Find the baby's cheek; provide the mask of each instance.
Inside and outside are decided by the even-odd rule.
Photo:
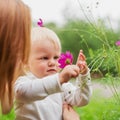
[[[61,72],[59,71],[63,70],[59,67],[57,67],[57,72]]]

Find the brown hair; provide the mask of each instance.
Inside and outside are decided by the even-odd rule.
[[[23,62],[27,62],[29,56],[30,46],[30,40],[31,22],[31,17],[29,7],[24,4],[21,0],[0,0],[0,98],[2,110],[3,113],[7,113],[11,110],[13,103],[13,84],[16,78],[20,72],[21,70],[21,65]]]

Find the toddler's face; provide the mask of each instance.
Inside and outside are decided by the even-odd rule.
[[[49,41],[45,42],[44,41],[40,42],[41,41],[37,42],[37,41],[33,43],[29,61],[29,68],[32,73],[39,78],[40,78],[50,75],[57,73],[59,70],[58,64],[58,60],[60,53],[61,52],[59,47],[53,44],[53,43]]]

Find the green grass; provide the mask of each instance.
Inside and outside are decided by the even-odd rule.
[[[120,104],[119,104],[120,102],[116,102],[116,101],[114,97],[108,98],[104,98],[106,97],[101,96],[100,91],[94,91],[91,99],[90,103],[86,106],[79,108],[76,107],[75,110],[79,113],[81,120],[120,120]]]
[[[4,115],[0,114],[0,120],[14,120],[15,119],[15,115],[14,110],[13,108],[10,113],[6,115]]]

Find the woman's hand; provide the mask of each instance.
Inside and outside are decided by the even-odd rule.
[[[79,115],[71,106],[66,103],[64,103],[63,106],[63,120],[80,120],[80,116]]]

